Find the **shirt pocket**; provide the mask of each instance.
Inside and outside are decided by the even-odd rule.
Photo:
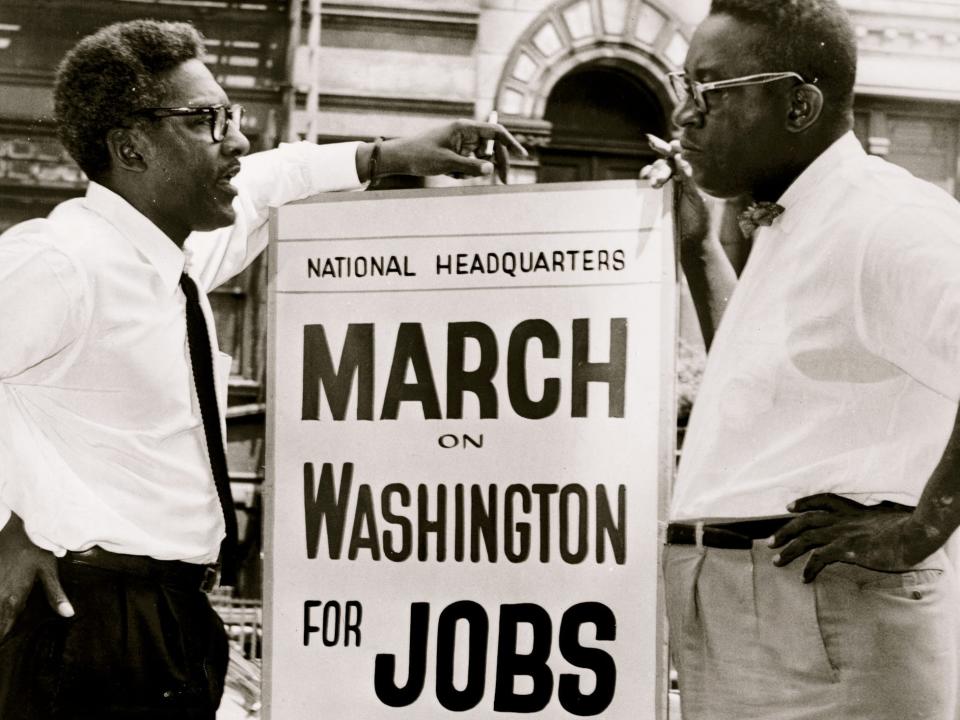
[[[876,592],[920,600],[926,591],[933,590],[940,581],[945,571],[940,567],[920,567],[902,571],[880,571],[846,563],[837,563],[829,568],[833,576],[855,584],[860,591]]]

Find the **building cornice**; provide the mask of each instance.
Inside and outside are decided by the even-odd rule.
[[[850,14],[857,38],[859,52],[864,53],[885,53],[912,56],[960,57],[960,3],[937,0],[913,0],[908,3],[898,0],[846,0],[843,4]]]
[[[421,98],[351,95],[329,94],[320,94],[318,100],[320,110],[334,110],[392,112],[472,118],[474,114],[474,101],[454,101],[437,98]],[[298,92],[297,97],[299,107],[304,105],[306,95]]]
[[[859,52],[864,53],[870,52],[909,56],[926,56],[942,58],[960,57],[960,22],[935,29],[931,29],[908,22],[893,24],[887,19],[882,19],[886,21],[864,21],[856,22],[855,27]]]
[[[16,70],[0,70],[0,84],[15,86],[31,86],[47,88],[48,89],[52,88],[55,76],[54,71],[40,70],[18,69]]]
[[[438,10],[410,7],[376,6],[359,5],[352,3],[328,3],[323,4],[322,21],[324,26],[345,29],[362,29],[368,31],[386,30],[416,34],[444,35],[450,37],[475,38],[479,24],[479,11]]]
[[[853,18],[863,15],[894,16],[940,20],[949,19],[960,20],[960,6],[953,0],[910,0],[906,2],[902,0],[841,0],[841,4]]]

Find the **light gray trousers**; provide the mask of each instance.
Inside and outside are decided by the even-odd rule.
[[[679,673],[682,720],[954,720],[956,714],[960,609],[954,569],[941,550],[909,572],[883,573],[845,564],[828,565],[811,585],[800,580],[804,557],[781,569],[771,563],[776,551],[766,548],[766,541],[755,541],[752,550],[731,550],[679,545],[664,548],[664,574],[672,656]]]

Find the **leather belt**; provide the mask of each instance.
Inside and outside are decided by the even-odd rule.
[[[722,549],[751,549],[754,540],[764,539],[769,537],[791,520],[793,516],[715,523],[670,523],[667,528],[665,543],[679,545],[698,545]]]
[[[79,552],[67,552],[60,562],[75,567],[88,567],[128,575],[153,581],[159,584],[187,590],[209,592],[216,587],[219,575],[219,566],[191,563],[173,560],[160,560],[149,557],[115,553],[96,546],[88,550]]]

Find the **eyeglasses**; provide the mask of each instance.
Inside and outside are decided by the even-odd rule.
[[[681,71],[668,73],[672,88],[681,106],[692,98],[694,106],[700,113],[707,113],[708,109],[704,95],[708,92],[734,87],[769,83],[790,78],[796,79],[802,83],[807,81],[796,72],[773,72],[756,74],[723,80],[703,83],[692,80],[687,77],[686,73]]]
[[[136,111],[135,115],[143,115],[154,118],[161,118],[177,116],[188,116],[207,115],[212,137],[214,143],[218,143],[224,140],[228,127],[232,122],[238,130],[244,113],[244,107],[238,104],[230,105],[221,105],[197,107],[146,108]]]

